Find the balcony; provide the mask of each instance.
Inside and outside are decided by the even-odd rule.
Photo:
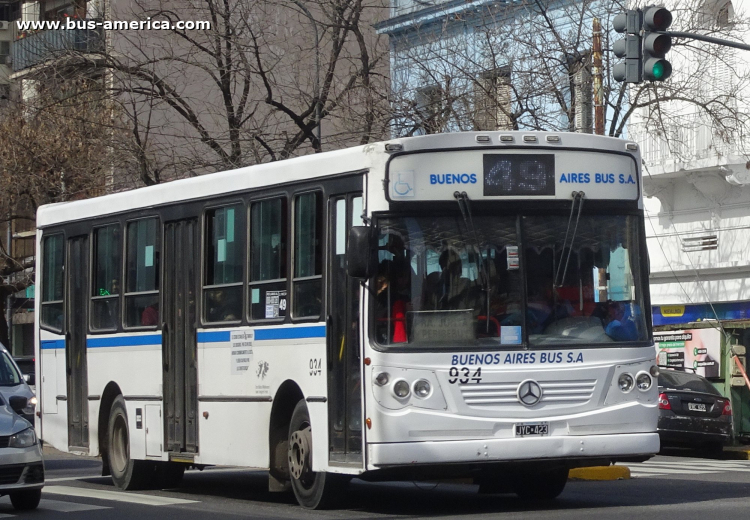
[[[60,30],[45,30],[18,37],[12,44],[11,49],[12,68],[15,73],[63,56],[67,53],[73,52],[84,53],[104,51],[104,38],[102,28],[92,30],[86,29]]]

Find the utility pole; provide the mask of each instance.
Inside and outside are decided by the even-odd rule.
[[[595,119],[594,132],[597,135],[604,135],[604,99],[603,88],[602,65],[602,50],[601,27],[600,20],[594,17],[593,22],[593,79],[594,101],[594,115]]]

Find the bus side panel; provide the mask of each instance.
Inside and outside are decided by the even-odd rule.
[[[67,400],[67,394],[64,340],[64,336],[50,334],[42,330],[40,344],[40,373],[37,379],[38,392],[41,396],[41,407],[43,428],[42,433],[44,442],[63,452],[68,452]]]
[[[311,337],[325,334],[324,325],[249,329],[215,332],[199,332],[199,431],[200,453],[195,462],[268,468],[269,464],[269,424],[274,401],[281,398],[279,388],[295,384],[306,398],[317,397],[319,402],[308,403],[314,437],[313,460],[327,463],[327,427],[325,351],[324,337]]]
[[[90,455],[100,455],[98,443],[98,421],[101,399],[107,386],[111,381],[117,384],[126,402],[130,439],[130,454],[133,459],[146,459],[146,430],[141,421],[141,429],[136,428],[136,409],[140,409],[143,418],[145,404],[161,404],[162,392],[161,335],[152,331],[145,334],[93,336],[88,338],[88,373],[90,394],[94,398],[89,401],[90,433]],[[105,422],[108,425],[108,410]],[[138,344],[146,342],[151,344]]]

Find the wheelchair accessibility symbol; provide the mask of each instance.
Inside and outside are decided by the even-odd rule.
[[[395,178],[392,182],[392,197],[414,197],[415,193],[414,188],[414,171],[406,171],[393,174]]]

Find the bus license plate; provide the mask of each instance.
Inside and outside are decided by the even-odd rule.
[[[517,437],[532,436],[538,435],[540,436],[548,434],[548,423],[524,423],[520,424],[515,424],[515,433]]]
[[[688,403],[688,410],[691,411],[705,412],[707,411],[706,404],[700,403]]]

